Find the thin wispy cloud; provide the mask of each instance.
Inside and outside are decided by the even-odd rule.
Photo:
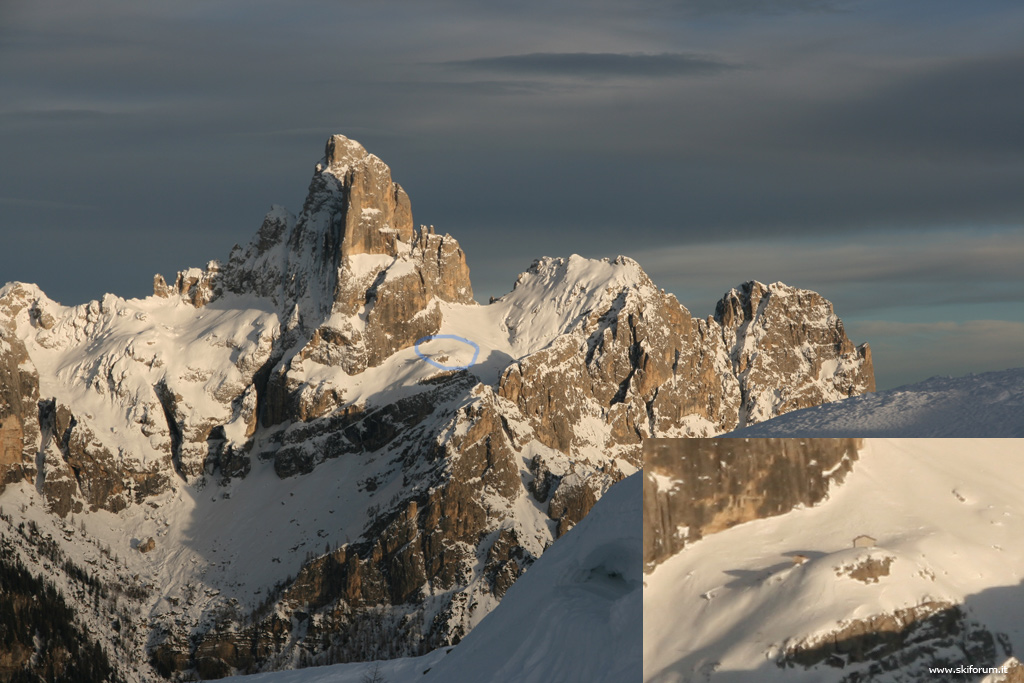
[[[852,5],[856,4],[856,0],[669,0],[663,4],[682,11],[699,15],[728,14],[783,14],[803,12],[831,12],[840,11]]]
[[[553,76],[598,79],[623,77],[663,78],[710,75],[737,68],[737,65],[713,56],[693,53],[663,53],[659,54],[574,52],[568,53],[536,52],[534,53],[495,56],[445,62],[447,66],[483,71],[536,76]]]
[[[857,322],[857,327],[865,333],[875,337],[919,337],[935,342],[944,337],[952,335],[963,336],[979,339],[989,339],[993,342],[1013,348],[1019,353],[1024,349],[1024,322],[997,320],[948,321],[914,322],[869,320]]]
[[[674,273],[683,272],[694,278],[721,277],[724,263],[732,271],[771,280],[780,279],[838,285],[856,282],[901,281],[911,280],[948,283],[1017,280],[1024,260],[1024,231],[1013,230],[978,233],[951,230],[945,232],[893,234],[858,232],[843,240],[749,240],[705,244],[679,245],[634,252],[635,257],[653,274],[669,277]]]
[[[1024,90],[1018,86],[1024,79],[1024,51],[981,58],[940,59],[900,70],[874,85],[850,91],[835,101],[807,110],[793,118],[789,139],[800,137],[815,139],[819,146],[853,157],[884,155],[922,158],[929,161],[1010,160],[1024,158],[1024,127],[1019,124],[1024,115]]]
[[[1019,276],[1020,264],[1024,262],[1024,230],[1010,228],[997,231],[956,230],[886,234],[878,232],[852,231],[844,238],[738,239],[714,243],[680,245],[630,251],[657,284],[672,292],[697,316],[712,312],[717,301],[726,290],[752,278],[767,283],[778,281],[819,292],[834,303],[837,314],[847,321],[887,318],[909,323],[923,320],[920,316],[949,315],[954,308],[958,317],[972,310],[974,315],[1011,316],[1024,309],[1024,285]],[[857,329],[856,341],[872,341],[881,328]]]
[[[51,199],[36,199],[0,196],[0,206],[18,207],[22,207],[30,209],[57,209],[80,210],[97,210],[97,206]]]

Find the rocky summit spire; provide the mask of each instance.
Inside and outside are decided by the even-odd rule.
[[[341,225],[341,252],[343,256],[359,254],[385,254],[397,257],[397,241],[411,242],[414,237],[411,207],[408,196],[400,186],[392,181],[389,167],[377,157],[366,152],[361,144],[342,135],[334,135],[327,141],[324,160],[317,167],[319,176],[335,178],[337,185],[326,181],[320,190],[340,194],[338,212],[331,218]]]
[[[328,138],[323,158],[316,165],[302,210],[297,218],[279,206],[270,208],[259,231],[246,247],[235,247],[226,265],[211,262],[206,269],[183,270],[170,286],[158,275],[154,287],[157,296],[180,295],[195,306],[203,306],[228,292],[272,298],[287,329],[297,329],[309,342],[300,355],[355,373],[374,366],[396,351],[412,345],[417,339],[436,332],[441,321],[438,302],[472,303],[473,296],[465,254],[450,235],[438,235],[424,227],[414,230],[409,195],[392,179],[390,168],[378,157],[367,152],[361,144],[340,134]]]

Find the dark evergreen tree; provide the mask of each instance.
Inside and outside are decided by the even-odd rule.
[[[119,679],[100,643],[90,639],[75,622],[74,613],[54,584],[30,573],[13,554],[5,552],[0,555],[0,635],[0,648],[13,658],[13,664],[22,666],[7,680],[13,683],[21,681],[35,683],[39,682],[114,683]]]

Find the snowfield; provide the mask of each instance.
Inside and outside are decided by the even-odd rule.
[[[233,677],[226,679],[240,683],[365,683],[372,680],[375,673],[378,679],[377,683],[401,683],[425,680],[423,674],[445,656],[445,650],[437,650],[421,657],[343,664]]]
[[[1024,496],[1024,453],[1016,440],[868,440],[853,470],[822,505],[740,525],[694,542],[644,576],[643,679],[650,683],[752,681],[820,682],[846,680],[857,664],[778,665],[786,649],[835,643],[835,634],[854,622],[925,608],[946,613],[958,605],[968,631],[989,631],[988,661],[969,660],[948,644],[927,655],[982,667],[1001,666],[1012,652],[1024,650]],[[906,662],[871,681],[909,681],[930,679],[922,663]],[[875,547],[853,547],[852,539],[864,533],[878,539]],[[802,564],[793,560],[795,553],[806,557]]]
[[[935,377],[919,383],[879,392],[866,394],[793,412],[732,432],[727,436],[748,437],[886,437],[909,438],[948,437],[1024,437],[1024,367],[960,377]]]

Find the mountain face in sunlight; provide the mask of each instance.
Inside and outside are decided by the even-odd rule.
[[[725,294],[713,317],[696,319],[629,259],[540,258],[521,274],[511,292],[485,306],[474,302],[466,257],[454,238],[413,223],[411,203],[385,163],[345,136],[332,136],[298,215],[273,206],[254,238],[223,261],[154,279],[154,296],[126,300],[113,295],[76,307],[64,307],[30,284],[12,283],[0,289],[0,480],[14,551],[31,571],[50,571],[81,617],[129,677],[192,672],[205,678],[303,665],[416,655],[458,642],[472,630],[548,547],[583,519],[608,488],[641,467],[641,442],[650,437],[710,436],[807,407],[874,389],[870,350],[849,341],[830,303],[817,294],[785,285],[749,282]],[[78,577],[87,574],[130,595],[111,603],[91,599]],[[31,520],[38,533],[12,531]]]

